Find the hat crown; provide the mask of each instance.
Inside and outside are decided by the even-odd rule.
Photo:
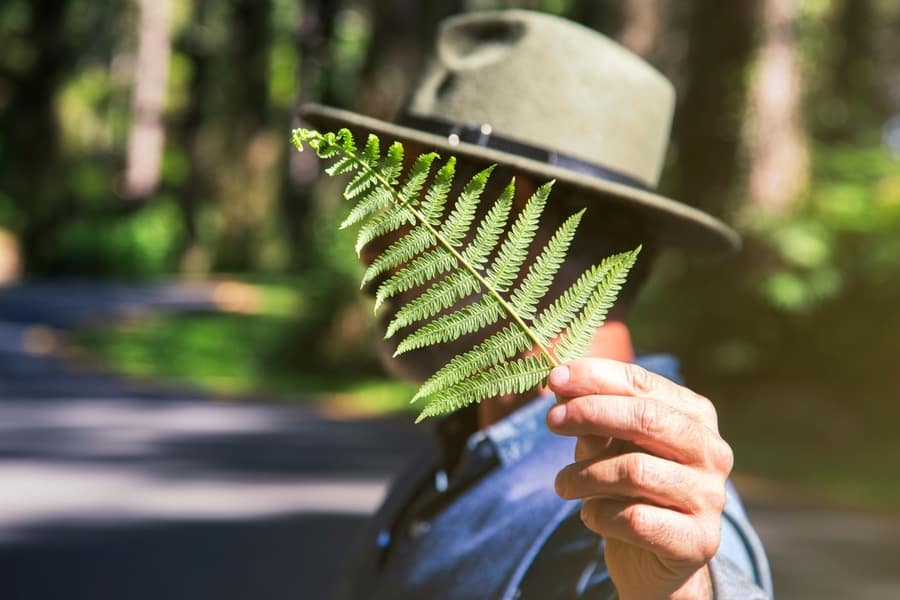
[[[488,125],[494,134],[567,155],[617,171],[649,187],[656,187],[664,160],[675,99],[674,89],[668,80],[642,59],[595,31],[554,16],[525,10],[473,12],[446,20],[439,31],[435,53],[409,103],[407,112],[419,118],[435,118],[454,123]]]

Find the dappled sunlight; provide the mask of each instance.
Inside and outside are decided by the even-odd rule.
[[[0,513],[0,537],[20,536],[47,525],[115,523],[120,521],[258,519],[297,513],[330,513],[369,514],[382,499],[387,477],[404,458],[403,448],[420,446],[423,436],[392,424],[335,423],[289,407],[239,406],[174,397],[142,400],[125,399],[45,399],[40,402],[6,400],[0,407],[0,454],[6,458],[0,466],[0,487],[6,490]],[[392,446],[374,442],[391,429],[401,434]]]

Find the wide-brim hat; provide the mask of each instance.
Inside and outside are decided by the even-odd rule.
[[[629,207],[646,220],[660,244],[708,254],[727,254],[740,248],[740,238],[735,231],[711,215],[655,192],[667,147],[675,96],[670,82],[641,59],[596,31],[554,16],[528,11],[478,11],[444,20],[439,30],[434,58],[430,61],[404,112],[394,123],[314,103],[301,107],[301,118],[325,131],[346,127],[356,132],[371,132],[386,140],[410,141],[448,155],[503,165],[543,181],[551,179],[589,193],[590,203]]]

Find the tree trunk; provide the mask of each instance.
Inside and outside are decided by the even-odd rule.
[[[222,162],[218,182],[218,193],[223,224],[223,238],[216,257],[216,268],[232,271],[260,268],[258,252],[274,216],[273,206],[277,183],[270,174],[276,165],[282,142],[269,128],[269,52],[271,41],[271,0],[236,0],[230,8],[229,21],[230,38],[225,89],[227,96],[226,121],[224,125],[225,154],[219,158]]]
[[[755,0],[735,0],[729,3],[718,0],[696,0],[690,16],[685,88],[682,92],[674,124],[674,155],[676,162],[673,174],[673,194],[680,200],[720,216],[734,207],[730,204],[734,181],[738,173],[738,159],[741,146],[741,128],[746,92],[744,72],[752,50],[755,8]]]
[[[138,0],[140,15],[138,36],[139,40],[136,63],[136,74],[132,100],[132,123],[129,135],[124,182],[124,193],[127,198],[134,199],[145,198],[154,192],[158,185],[165,137],[163,114],[168,84],[168,74],[171,45],[169,30],[170,0]]]
[[[749,164],[748,198],[751,205],[770,215],[785,216],[806,188],[808,181],[808,155],[801,113],[802,93],[802,82],[796,47],[795,26],[798,14],[797,0],[764,0],[762,7],[763,38],[749,95],[747,140]]]
[[[315,101],[330,104],[334,101],[330,91],[329,58],[331,54],[331,42],[334,32],[337,7],[329,0],[301,0],[301,13],[295,31],[295,42],[300,54],[298,74],[299,94],[290,127],[295,128],[310,125],[301,121],[297,113],[303,103]],[[294,270],[302,270],[310,266],[312,253],[306,233],[313,202],[311,188],[319,175],[319,161],[312,152],[297,152],[292,148],[285,154],[281,188],[280,205],[286,231],[291,247],[291,265]]]
[[[174,143],[185,149],[188,159],[188,171],[185,181],[178,191],[177,198],[182,217],[185,235],[180,253],[181,269],[187,272],[206,272],[210,265],[210,249],[200,246],[198,236],[197,210],[211,194],[212,188],[207,164],[210,158],[205,155],[201,142],[203,127],[209,117],[207,110],[211,61],[210,49],[202,34],[203,29],[207,26],[209,0],[195,0],[191,17],[191,23],[182,42],[184,55],[191,61],[191,75],[187,92],[187,105],[177,124],[170,132],[179,139]]]
[[[24,37],[35,52],[29,71],[17,75],[7,104],[0,114],[0,127],[4,135],[4,143],[10,150],[0,163],[0,190],[10,197],[19,215],[18,231],[20,235],[22,255],[27,262],[41,255],[48,232],[58,225],[66,212],[72,210],[71,199],[66,192],[65,179],[60,172],[60,130],[55,108],[57,90],[75,63],[75,52],[65,42],[65,15],[69,4],[59,0],[35,0],[32,4],[32,18]]]

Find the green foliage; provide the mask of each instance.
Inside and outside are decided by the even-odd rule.
[[[311,309],[309,298],[301,294],[305,281],[279,276],[246,278],[231,282],[250,295],[252,302],[240,313],[218,312],[149,316],[110,323],[106,322],[74,333],[69,339],[74,348],[129,376],[168,382],[236,400],[248,396],[255,401],[261,399],[320,404],[352,414],[365,414],[403,410],[409,406],[405,400],[414,390],[406,383],[390,380],[363,364],[351,360],[346,351],[342,352],[339,373],[309,361],[309,354],[322,355],[323,349],[298,346],[296,335],[298,324]],[[289,349],[303,356],[307,370],[298,368],[299,357],[287,356]]]
[[[589,270],[544,310],[536,309],[548,293],[568,251],[584,211],[572,215],[558,229],[543,248],[532,248],[553,182],[540,186],[506,232],[516,185],[511,181],[479,221],[475,217],[494,167],[484,169],[467,182],[444,218],[455,171],[455,160],[451,157],[431,176],[437,154],[420,154],[403,175],[403,146],[395,141],[382,157],[379,138],[371,134],[361,152],[349,130],[325,133],[297,128],[291,139],[299,150],[308,145],[321,158],[335,161],[325,171],[330,175],[352,175],[344,191],[345,199],[357,201],[340,227],[362,223],[357,240],[357,252],[377,238],[395,233],[397,238],[371,262],[363,277],[363,285],[385,275],[389,276],[376,290],[376,307],[402,293],[424,287],[393,314],[386,333],[387,338],[413,327],[398,344],[397,355],[480,331],[501,322],[503,327],[466,352],[457,356],[425,382],[413,399],[427,401],[418,419],[443,415],[484,399],[510,393],[523,393],[536,387],[558,363],[583,355],[596,328],[603,322],[641,248],[615,255]],[[526,273],[522,273],[528,254],[536,255]],[[530,349],[534,355],[519,356]]]
[[[136,279],[157,277],[171,272],[176,269],[177,245],[181,238],[182,225],[177,207],[171,198],[160,197],[147,207],[124,218],[82,218],[66,224],[60,232],[57,245],[46,247],[41,258],[43,263],[57,273],[69,274],[92,273],[111,277]]]

